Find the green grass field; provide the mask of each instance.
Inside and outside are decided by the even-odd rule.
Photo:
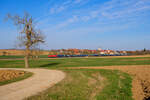
[[[132,97],[131,87],[132,79],[128,74],[115,70],[107,70],[79,69],[66,69],[64,68],[73,67],[85,67],[90,66],[88,67],[97,66],[103,66],[124,65],[150,65],[150,57],[128,57],[124,58],[123,57],[119,58],[70,58],[52,59],[48,59],[30,60],[30,67],[33,68],[42,68],[55,69],[59,69],[63,71],[67,74],[67,76],[64,80],[57,84],[53,87],[35,96],[27,98],[27,100],[133,100]],[[24,61],[22,60],[16,60],[12,59],[12,60],[8,59],[2,60],[1,58],[0,63],[0,67],[3,68],[23,68],[24,66]],[[99,75],[100,76],[104,78],[104,80],[99,79]]]
[[[67,76],[64,80],[57,84],[53,87],[43,92],[38,95],[33,96],[26,99],[27,100],[134,100],[132,99],[131,84],[131,77],[127,74],[119,71],[113,70],[115,71],[107,70],[97,70],[83,69],[81,70],[70,69],[66,70],[62,70],[67,74]]]
[[[60,58],[56,59],[46,59],[34,60],[30,60],[30,67],[33,68],[39,67],[44,68],[55,68],[72,67],[79,67],[83,66],[81,67],[92,66],[105,66],[122,65],[150,65],[150,57],[135,57],[131,58],[64,58],[58,59]],[[0,67],[3,68],[7,68],[5,67],[12,68],[23,68],[24,66],[24,60],[15,60],[11,59],[13,60],[0,60]]]
[[[19,58],[23,58],[25,56],[13,56],[9,55],[11,56],[0,56],[0,59],[10,59]]]

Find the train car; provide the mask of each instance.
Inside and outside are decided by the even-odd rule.
[[[48,55],[49,58],[57,58],[57,55]]]
[[[65,57],[65,55],[57,55],[57,57],[61,57],[59,58],[64,57]]]

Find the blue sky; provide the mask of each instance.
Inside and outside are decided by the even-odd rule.
[[[24,11],[25,11],[32,15],[37,23],[37,28],[40,28],[43,32],[46,38],[46,43],[40,48],[45,49],[49,49],[72,48],[77,48],[81,49],[83,48],[92,49],[101,48],[105,49],[122,50],[139,50],[145,48],[150,49],[150,0],[0,0],[0,49],[6,49],[15,48],[16,40],[19,30],[13,25],[11,21],[5,22],[4,23],[4,19],[7,13],[11,13],[13,15],[17,14],[23,17]]]

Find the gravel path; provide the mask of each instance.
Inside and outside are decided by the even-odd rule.
[[[64,79],[65,75],[62,71],[53,70],[43,69],[38,69],[40,68],[34,69],[29,69],[7,68],[0,68],[0,70],[10,69],[15,70],[21,70],[28,71],[34,73],[31,77],[21,81],[12,83],[7,85],[1,86],[0,87],[0,100],[21,100],[25,98],[36,94],[44,90],[45,90],[50,87],[57,83],[63,79]]]

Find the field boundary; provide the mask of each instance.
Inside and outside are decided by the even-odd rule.
[[[66,69],[102,69],[119,70],[125,72],[129,74],[133,77],[132,84],[132,88],[133,98],[136,100],[149,100],[150,96],[150,65],[129,65],[125,66],[101,66],[97,67],[99,66],[95,67],[96,66],[92,67],[70,67]]]

